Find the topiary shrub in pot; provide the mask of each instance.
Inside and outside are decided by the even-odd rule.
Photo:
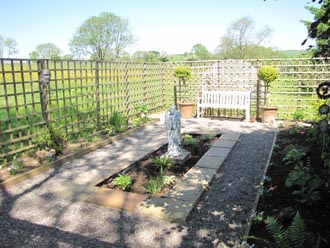
[[[195,104],[194,102],[188,100],[187,97],[186,81],[192,78],[192,72],[190,68],[185,66],[177,66],[174,70],[174,75],[177,79],[178,77],[179,87],[179,93],[180,93],[179,97],[179,101],[177,102],[180,113],[182,118],[192,118],[193,116],[193,111]],[[181,95],[181,90],[183,87],[183,99]]]
[[[266,93],[264,102],[264,106],[261,106],[261,110],[262,122],[275,124],[276,114],[277,116],[278,107],[276,106],[272,106],[271,103],[271,94],[269,91],[270,84],[278,78],[279,73],[277,69],[271,66],[262,66],[258,71],[257,75],[259,80],[262,80],[265,84],[265,93]]]

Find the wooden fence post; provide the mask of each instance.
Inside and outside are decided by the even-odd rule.
[[[49,122],[48,111],[47,90],[47,85],[44,80],[43,75],[43,70],[46,69],[45,66],[45,61],[43,60],[39,60],[37,61],[38,69],[38,75],[39,85],[40,97],[40,101],[42,113],[43,120],[48,127]]]
[[[161,65],[161,77],[162,93],[162,107],[165,107],[166,105],[165,87],[165,83],[164,80],[165,77],[164,72],[164,67],[162,62]]]
[[[100,86],[99,79],[99,63],[101,63],[100,61],[96,61],[95,76],[95,84],[96,90],[95,88],[96,100],[96,107],[97,129],[100,129],[100,97],[99,84]]]
[[[128,119],[130,116],[130,92],[129,88],[128,73],[128,61],[125,65],[125,103],[126,115]]]
[[[143,76],[142,74],[143,78],[143,104],[149,101],[146,100],[148,100],[147,87],[147,83],[146,76],[147,66],[145,62],[143,64]]]

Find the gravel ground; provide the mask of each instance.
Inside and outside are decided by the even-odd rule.
[[[224,121],[216,123],[224,130],[238,132],[242,132],[240,141],[236,145],[224,164],[220,169],[208,190],[203,194],[194,210],[190,214],[187,225],[177,224],[122,211],[118,211],[101,206],[78,201],[74,202],[54,197],[47,189],[56,187],[70,178],[67,174],[70,168],[68,166],[56,168],[35,177],[9,189],[1,188],[0,223],[0,247],[148,247],[152,248],[175,247],[238,247],[247,226],[247,220],[253,207],[259,184],[269,157],[276,130],[258,123],[248,124],[237,122]]]

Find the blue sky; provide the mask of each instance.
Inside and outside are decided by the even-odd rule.
[[[194,45],[200,43],[206,46],[208,50],[213,51],[219,43],[220,37],[226,34],[226,30],[231,23],[245,16],[253,17],[257,30],[268,24],[273,30],[272,39],[263,45],[279,49],[304,49],[308,46],[300,46],[301,42],[306,38],[307,32],[305,27],[299,20],[313,20],[313,15],[303,7],[312,0],[178,0],[42,0],[1,0],[0,34],[5,37],[14,38],[18,44],[19,53],[14,57],[25,58],[40,44],[51,42],[55,44],[62,50],[64,54],[69,53],[68,43],[79,26],[89,17],[98,15],[102,12],[111,12],[129,20],[134,33],[138,39],[135,45],[126,50],[131,53],[138,50],[151,50],[170,53],[180,53],[189,52]]]

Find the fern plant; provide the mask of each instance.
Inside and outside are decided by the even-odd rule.
[[[165,155],[160,157],[158,156],[157,156],[153,159],[153,163],[158,166],[160,167],[160,173],[162,176],[163,172],[164,167],[165,168],[170,169],[172,166],[173,165],[169,157],[170,156]]]
[[[286,227],[279,223],[277,219],[273,217],[268,217],[265,221],[267,231],[271,234],[273,240],[268,243],[276,248],[304,248],[308,247],[315,248],[319,247],[320,243],[320,236],[315,237],[312,233],[308,232],[302,218],[298,212],[297,212],[290,226]]]

